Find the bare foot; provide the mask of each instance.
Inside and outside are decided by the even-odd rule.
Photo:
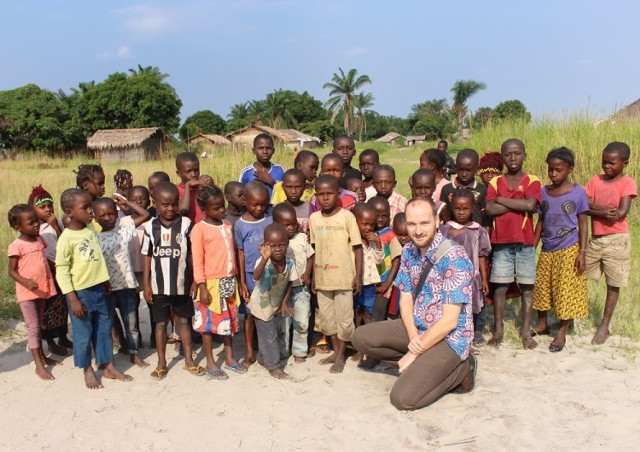
[[[311,347],[308,352],[307,357],[310,358],[314,357],[316,354],[316,349],[315,347]]]
[[[302,363],[306,362],[306,358],[304,357],[294,357],[294,362],[299,364]]]
[[[538,344],[531,336],[531,335],[528,331],[527,334],[522,335],[522,340],[523,348],[526,350],[532,350],[536,348]]]
[[[104,387],[98,380],[92,367],[90,366],[84,369],[84,374],[85,384],[87,388],[92,389],[100,389]]]
[[[280,380],[285,379],[291,379],[290,375],[279,369],[269,370],[269,374],[273,377]]]
[[[601,325],[596,332],[591,342],[594,345],[601,345],[605,343],[610,336],[610,332],[609,332],[608,328],[603,328]]]
[[[358,367],[365,370],[370,370],[377,366],[380,362],[380,360],[374,358],[368,357],[362,361],[358,364]]]
[[[255,355],[251,354],[252,355],[247,355],[241,362],[242,366],[243,365],[248,369],[251,365],[255,363],[256,361]]]
[[[332,366],[330,367],[329,372],[333,374],[335,374],[342,373],[345,366],[345,361],[336,359]]]
[[[36,375],[43,380],[54,380],[55,378],[46,368],[42,367],[36,367]]]
[[[104,371],[104,378],[111,379],[116,379],[120,381],[127,382],[132,381],[133,377],[130,376],[119,371],[113,364],[114,363],[110,363],[105,366]]]
[[[330,364],[334,364],[336,361],[336,353],[334,353],[329,356],[329,357],[319,360],[319,364],[323,365]]]
[[[138,354],[131,354],[130,357],[130,362],[133,364],[137,365],[138,367],[145,368],[149,366],[149,364],[142,359]]]
[[[352,361],[360,363],[363,359],[364,358],[364,354],[360,352],[356,352],[351,358]]]
[[[499,333],[494,333],[493,337],[488,341],[488,345],[491,346],[496,347],[500,345],[502,343],[503,339],[503,333],[501,332]]]
[[[53,358],[45,357],[44,358],[44,363],[47,365],[57,366],[58,365],[63,365],[63,363],[61,361],[52,359]]]

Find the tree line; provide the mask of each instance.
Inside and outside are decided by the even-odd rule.
[[[413,105],[407,117],[386,116],[374,111],[374,95],[363,89],[373,83],[370,77],[353,69],[345,72],[340,68],[323,87],[328,93],[328,99],[324,103],[306,92],[277,89],[260,99],[249,100],[233,105],[225,118],[209,110],[199,111],[186,118],[181,126],[179,114],[183,104],[176,91],[167,81],[168,76],[157,67],[140,65],[126,72],[115,72],[101,82],[83,82],[69,91],[60,90],[53,92],[31,84],[11,90],[0,91],[0,148],[56,152],[84,149],[87,140],[96,130],[145,127],[161,127],[169,135],[177,135],[183,140],[200,133],[223,134],[254,124],[263,125],[280,129],[293,128],[328,141],[338,134],[345,133],[361,141],[375,139],[391,131],[407,135],[426,135],[428,139],[448,138],[466,128],[478,129],[493,121],[512,119],[529,121],[532,117],[520,100],[507,100],[493,108],[481,107],[472,114],[467,109],[467,99],[487,88],[484,83],[471,80],[459,80],[453,86],[451,104],[446,98],[432,99]]]

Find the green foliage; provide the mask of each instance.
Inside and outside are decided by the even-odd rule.
[[[453,103],[452,107],[455,117],[456,130],[461,133],[464,124],[464,119],[468,112],[466,104],[467,100],[478,92],[482,90],[486,89],[486,84],[472,80],[457,80],[454,84],[450,91],[453,93]]]
[[[302,132],[316,137],[325,142],[329,142],[330,141],[339,134],[339,132],[335,125],[331,123],[331,121],[327,119],[323,120],[315,121],[314,122],[302,123],[298,125],[298,129]]]
[[[292,113],[290,108],[298,101],[293,96],[291,91],[285,91],[280,89],[268,94],[265,100],[265,117],[266,115],[268,125],[276,129],[289,128],[296,126],[297,122]]]
[[[367,128],[366,138],[374,140],[383,136],[389,132],[394,131],[406,136],[410,131],[409,121],[403,118],[392,116],[387,116],[381,115],[373,111],[369,111],[365,113]]]
[[[195,113],[187,118],[179,131],[180,137],[185,140],[198,134],[223,134],[226,127],[226,123],[222,117],[209,110],[203,110]]]
[[[492,117],[497,120],[523,121],[527,123],[531,121],[531,115],[527,110],[526,106],[519,100],[511,100],[503,101],[494,108]]]
[[[328,119],[329,117],[328,113],[323,106],[322,102],[316,99],[306,91],[301,94],[295,91],[286,91],[291,93],[292,102],[289,108],[291,114],[297,123],[308,123]]]
[[[355,109],[354,127],[358,134],[358,140],[362,141],[363,132],[366,133],[367,129],[367,122],[366,113],[370,111],[368,108],[372,107],[374,98],[371,93],[360,92],[353,97],[353,105]]]
[[[325,105],[332,113],[331,121],[334,122],[338,113],[342,112],[343,116],[344,131],[347,135],[352,136],[354,130],[353,99],[355,92],[367,84],[371,84],[371,80],[368,75],[358,75],[357,69],[350,69],[346,75],[340,67],[338,73],[333,74],[332,81],[323,85],[323,89],[328,89],[330,97],[326,102]]]
[[[425,135],[428,140],[435,140],[451,136],[455,131],[455,130],[450,119],[447,115],[439,116],[435,116],[426,116],[416,122],[412,129],[411,133],[414,135]]]
[[[489,107],[479,107],[474,113],[470,121],[470,125],[472,129],[479,129],[485,127],[491,120],[493,116],[494,110]]]

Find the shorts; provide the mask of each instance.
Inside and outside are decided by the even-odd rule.
[[[535,247],[532,245],[514,244],[496,244],[493,248],[493,256],[490,282],[498,284],[509,284],[515,281],[519,284],[531,285],[535,284],[536,267],[535,264]]]
[[[317,289],[317,297],[319,318],[317,322],[323,334],[329,336],[336,335],[341,340],[347,342],[351,341],[355,328],[354,323],[353,300],[353,290],[325,290]]]
[[[376,288],[374,284],[363,286],[360,294],[354,294],[353,299],[354,299],[354,303],[353,310],[361,310],[366,312],[371,315],[373,312],[376,296]]]
[[[167,322],[170,318],[170,314],[172,313],[176,316],[191,320],[195,312],[192,299],[187,295],[153,295],[153,303],[151,306],[153,318],[156,323],[160,323]]]
[[[585,258],[586,264],[586,275],[588,279],[599,280],[604,272],[607,286],[616,287],[627,287],[630,267],[631,243],[629,233],[622,233],[593,237],[590,238],[587,245]]]

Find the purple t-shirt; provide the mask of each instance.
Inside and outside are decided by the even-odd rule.
[[[575,184],[573,189],[561,195],[556,196],[549,194],[546,186],[541,189],[542,202],[539,208],[539,213],[543,215],[543,225],[541,238],[543,251],[557,251],[571,246],[578,242],[579,238],[578,227],[578,215],[585,213],[589,210],[588,199],[585,190],[580,186]]]

